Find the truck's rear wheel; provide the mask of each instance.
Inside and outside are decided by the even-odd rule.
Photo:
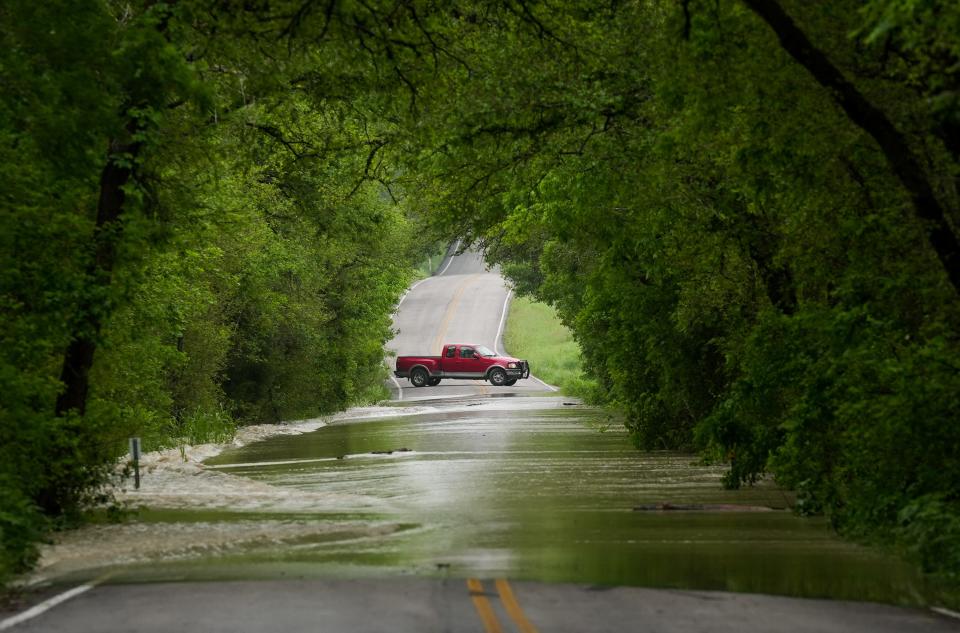
[[[488,376],[488,379],[491,384],[495,386],[502,386],[506,384],[507,378],[506,372],[501,368],[498,367],[491,370]]]
[[[423,387],[427,385],[430,378],[427,370],[422,367],[418,367],[412,371],[410,375],[410,382],[416,387]]]
[[[518,379],[514,378],[515,379],[510,379],[504,382],[504,386],[512,386],[516,383]]]
[[[428,382],[429,386],[435,386],[441,383],[441,378],[437,377],[431,377]]]

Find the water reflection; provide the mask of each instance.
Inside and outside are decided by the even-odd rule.
[[[582,407],[564,407],[559,399],[515,398],[415,416],[369,421],[347,420],[299,437],[278,437],[219,455],[208,464],[282,488],[377,496],[386,510],[364,515],[362,508],[342,508],[378,523],[386,520],[411,527],[375,538],[300,543],[297,547],[247,553],[232,563],[311,566],[314,570],[387,573],[449,574],[587,583],[709,589],[916,603],[930,590],[910,566],[896,559],[836,539],[822,520],[800,519],[787,512],[635,512],[636,505],[665,503],[737,504],[784,508],[791,499],[769,483],[740,491],[725,491],[720,487],[721,469],[699,465],[694,456],[671,453],[640,454],[632,449],[621,431],[597,432],[598,413]]]

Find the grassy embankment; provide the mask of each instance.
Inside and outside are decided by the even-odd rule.
[[[562,324],[551,306],[518,296],[511,301],[504,337],[504,345],[510,355],[528,360],[535,375],[550,384],[560,387],[563,393],[574,396],[585,397],[591,388],[591,381],[583,375],[579,346],[573,338],[571,331]]]

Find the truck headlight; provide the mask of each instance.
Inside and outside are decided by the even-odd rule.
[[[507,367],[511,369],[515,369],[517,367],[517,363],[513,362],[509,362],[511,363],[508,363]]]

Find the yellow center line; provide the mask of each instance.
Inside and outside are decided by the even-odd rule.
[[[495,584],[502,603],[510,616],[517,625],[521,633],[538,633],[536,627],[527,619],[506,579],[497,579]]]
[[[486,633],[503,633],[501,626],[485,593],[481,581],[474,579],[467,579],[467,586],[473,603],[483,624]]]
[[[461,298],[467,286],[481,274],[475,274],[466,278],[457,288],[449,304],[439,328],[436,336],[431,347],[431,353],[435,355],[442,355],[442,347],[447,330],[455,314]]]

